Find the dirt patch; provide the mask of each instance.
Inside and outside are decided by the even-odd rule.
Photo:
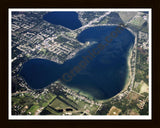
[[[112,106],[107,115],[119,115],[119,114],[122,110],[114,106]]]

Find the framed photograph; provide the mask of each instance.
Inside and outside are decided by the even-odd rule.
[[[1,37],[0,48],[1,56],[0,68],[1,66],[0,101],[0,121],[4,128],[31,128],[42,127],[49,128],[54,127],[59,128],[66,127],[82,128],[80,127],[95,128],[104,127],[114,128],[121,127],[125,128],[132,127],[156,128],[160,126],[159,120],[160,110],[160,89],[158,81],[159,77],[159,52],[159,13],[160,9],[158,0],[135,0],[131,1],[123,0],[74,0],[70,1],[60,0],[47,0],[43,1],[29,0],[25,1],[15,0],[2,1],[0,14],[1,18]]]
[[[150,9],[75,9],[77,8],[67,9],[14,9],[10,8],[9,11],[9,108],[9,119],[87,119],[121,119],[151,119],[152,112],[151,105],[152,101],[151,66],[151,51],[152,47],[151,36],[151,28],[152,22],[151,20],[152,10]]]

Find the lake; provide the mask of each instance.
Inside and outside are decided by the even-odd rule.
[[[73,77],[71,81],[65,82],[67,85],[69,87],[78,89],[92,96],[96,99],[107,99],[114,96],[122,90],[125,84],[126,78],[127,78],[128,70],[127,60],[129,49],[133,46],[135,37],[125,28],[123,31],[106,46],[104,50],[100,51],[100,53],[95,57],[88,64],[85,69],[84,69]],[[64,73],[69,73],[73,68],[75,66],[82,60],[84,56],[87,56],[89,51],[92,51],[92,49],[96,48],[99,43],[105,44],[106,42],[105,38],[110,35],[113,30],[114,32],[117,26],[99,26],[97,27],[92,27],[87,29],[83,31],[78,35],[77,40],[84,43],[88,40],[90,43],[94,42],[94,44],[86,48],[81,51],[72,59],[68,60],[63,64],[59,64],[43,59],[32,59],[25,63],[20,73],[21,75],[26,81],[31,88],[38,89],[43,88],[60,78],[61,78]]]
[[[53,24],[57,25],[61,25],[68,28],[73,30],[78,28],[82,26],[81,22],[78,18],[78,14],[75,12],[60,12],[56,11],[58,12],[50,12],[44,15],[43,18],[45,20]]]

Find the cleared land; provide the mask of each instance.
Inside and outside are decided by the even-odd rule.
[[[138,12],[119,12],[119,15],[121,19],[125,22],[127,22],[134,17],[137,13]]]
[[[140,93],[147,92],[148,94],[149,90],[149,86],[143,81],[141,81],[142,87],[141,85]]]
[[[122,110],[114,106],[112,106],[112,107],[107,115],[119,115],[119,114]]]

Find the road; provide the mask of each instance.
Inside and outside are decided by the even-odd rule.
[[[76,31],[77,30],[81,30],[82,32],[85,28],[89,27],[94,23],[99,21],[103,18],[111,13],[112,12],[106,12],[106,13],[97,18],[95,18],[95,19],[91,21],[87,24],[75,30]]]

